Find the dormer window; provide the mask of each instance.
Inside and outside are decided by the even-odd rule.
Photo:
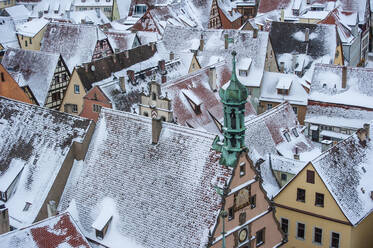
[[[103,210],[92,225],[92,226],[95,230],[96,237],[101,240],[104,239],[105,235],[106,235],[107,231],[112,219],[112,214],[110,213],[108,213]]]
[[[246,77],[248,76],[248,71],[246,70],[239,70],[239,76]]]
[[[30,207],[32,204],[30,202],[26,202],[24,207],[23,211],[28,211]]]
[[[148,7],[144,4],[137,4],[135,7],[135,11],[134,15],[142,15],[146,12],[147,8]]]
[[[238,63],[238,66],[239,76],[243,77],[247,77],[249,73],[250,65],[251,67],[252,59],[250,58],[245,58],[241,59]]]
[[[296,128],[294,128],[293,127],[292,132],[295,137],[299,137],[299,136],[298,132]]]
[[[201,113],[201,107],[202,101],[200,101],[194,93],[190,91],[182,91],[184,95],[188,101],[193,110],[197,115]]]
[[[289,93],[292,82],[292,78],[287,77],[284,76],[280,78],[276,86],[277,92],[279,94],[284,95],[288,95]]]
[[[286,131],[285,130],[284,135],[285,137],[287,142],[290,142],[291,140],[289,133]]]

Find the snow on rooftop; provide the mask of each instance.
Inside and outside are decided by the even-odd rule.
[[[19,102],[0,97],[0,130],[3,135],[0,136],[0,149],[2,152],[0,156],[0,182],[10,181],[20,170],[15,192],[8,192],[8,194],[13,193],[5,204],[9,208],[10,220],[10,224],[18,228],[33,223],[39,212],[74,141],[78,142],[82,142],[89,128],[91,121],[78,117],[40,107]],[[27,201],[30,203],[28,210],[24,210]]]
[[[155,145],[151,143],[151,119],[143,116],[103,108],[87,154],[84,167],[79,180],[73,185],[67,187],[69,197],[61,200],[61,209],[65,209],[73,198],[82,231],[87,237],[99,243],[107,244],[114,241],[109,238],[101,241],[96,238],[92,224],[100,213],[98,206],[105,197],[109,198],[118,211],[117,217],[114,213],[110,228],[117,230],[121,237],[129,239],[144,247],[204,247],[207,241],[208,231],[214,224],[221,207],[221,198],[215,191],[214,186],[223,187],[225,182],[230,179],[232,171],[219,165],[220,155],[210,149],[215,135],[163,122],[159,142]],[[112,178],[111,183],[107,183],[107,177]]]
[[[11,7],[5,8],[5,10],[13,20],[17,23],[22,22],[26,22],[28,18],[29,18],[31,13],[30,12],[24,5],[16,5]]]
[[[5,48],[10,48],[8,47],[15,48],[19,48],[19,43],[16,35],[16,31],[15,24],[11,17],[4,17],[0,16],[0,34],[1,32],[0,40],[0,44]]]
[[[16,26],[17,32],[17,34],[22,35],[29,37],[33,37],[41,31],[49,22],[49,21],[43,18],[39,18],[41,19],[34,19],[30,21],[23,24],[20,24]]]
[[[91,247],[86,239],[82,234],[73,219],[69,213],[64,213],[57,216],[54,216],[36,223],[27,227],[0,235],[0,242],[3,247],[22,248],[37,248],[44,247],[77,248],[75,247],[84,248],[89,248]]]

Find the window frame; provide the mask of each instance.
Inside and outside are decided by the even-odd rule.
[[[315,193],[315,206],[320,207],[324,207],[325,203],[325,199],[324,194],[316,192]],[[317,203],[318,197],[318,196],[321,197],[322,195],[322,205],[321,203],[319,204]]]
[[[301,188],[297,188],[297,196],[296,201],[305,203],[306,201],[306,190]],[[300,199],[299,194],[300,196],[299,192],[300,192],[303,191],[304,193],[304,199],[302,199],[304,200]]]
[[[281,173],[281,181],[287,181],[287,174],[283,173]]]
[[[306,224],[299,222],[297,222],[296,235],[296,239],[301,240],[305,240],[306,228]],[[304,226],[303,233],[303,238],[299,236],[298,237],[299,231],[299,226],[302,225]]]
[[[3,72],[1,72],[0,75],[1,82],[5,82],[5,77]]]
[[[340,248],[340,243],[341,237],[340,233],[331,231],[330,236],[330,248]],[[338,246],[332,246],[333,238],[333,233],[336,234],[338,234]]]
[[[80,86],[78,84],[74,84],[74,94],[80,94]]]
[[[241,163],[240,164],[240,177],[243,177],[246,173],[246,164],[247,163],[243,162]]]
[[[72,104],[72,112],[74,113],[78,113],[78,108],[77,104]],[[76,108],[76,109],[75,110],[75,108]]]
[[[233,206],[229,208],[228,209],[228,221],[230,221],[234,219],[234,207]]]
[[[289,225],[290,227],[289,223],[289,219],[281,217],[280,220],[281,220],[280,225],[281,230],[282,230],[285,235],[286,240],[288,238],[289,230]],[[284,220],[288,221],[287,222],[286,226],[287,230],[285,233],[285,230],[283,228]]]
[[[255,241],[256,247],[258,247],[264,244],[265,244],[265,227],[257,231],[255,237]],[[262,239],[259,243],[257,238],[259,233],[262,233]]]
[[[307,170],[306,173],[306,182],[311,184],[315,184],[315,171],[311,170]]]
[[[102,106],[101,106],[97,104],[93,104],[92,107],[92,111],[96,113],[99,113],[101,109]]]
[[[312,242],[317,245],[322,245],[323,231],[323,229],[319,227],[314,227],[313,230],[313,238]],[[321,231],[320,238],[320,242],[316,241],[316,229],[322,230]]]

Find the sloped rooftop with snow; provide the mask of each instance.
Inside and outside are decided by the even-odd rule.
[[[152,144],[152,120],[147,117],[103,108],[83,167],[78,180],[72,180],[72,184],[65,190],[60,206],[62,210],[67,208],[70,202],[69,210],[74,209],[74,217],[80,224],[81,229],[87,238],[94,240],[105,245],[120,244],[130,247],[205,247],[209,230],[214,227],[221,205],[221,199],[214,189],[214,185],[221,187],[231,178],[231,169],[222,167],[219,163],[220,155],[210,148],[215,135],[168,123],[163,122],[158,144]],[[107,234],[102,241],[97,239],[92,224],[103,216],[101,212],[106,210],[110,211],[112,216],[111,223]]]
[[[46,101],[48,93],[59,58],[59,54],[56,54],[38,51],[19,49],[13,49],[9,48],[5,53],[2,64],[12,76],[14,80],[18,83],[20,87],[28,86],[31,90],[36,99],[37,103],[43,107]]]
[[[9,17],[5,17],[1,16],[0,19],[0,32],[1,34],[0,39],[0,43],[3,47],[8,48],[19,48],[19,45],[18,40],[16,34],[16,30],[14,21]]]
[[[10,219],[10,224],[15,227],[19,228],[34,222],[55,179],[74,141],[78,142],[82,142],[91,124],[90,120],[74,116],[40,107],[19,102],[0,97],[0,145],[0,180],[2,189],[8,189],[11,183],[18,177],[15,190],[6,203],[6,205],[9,209]],[[28,209],[24,211],[26,202],[30,203]],[[8,196],[12,193],[8,191]],[[8,182],[5,186],[4,182]]]
[[[68,212],[57,216],[54,216],[34,224],[30,226],[0,235],[0,242],[3,247],[22,248],[31,248],[52,247],[75,248],[77,247],[82,248],[89,248],[91,247],[86,239],[80,231],[73,219]]]

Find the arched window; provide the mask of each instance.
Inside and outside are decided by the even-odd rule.
[[[154,91],[152,94],[152,100],[156,100],[156,95]]]

